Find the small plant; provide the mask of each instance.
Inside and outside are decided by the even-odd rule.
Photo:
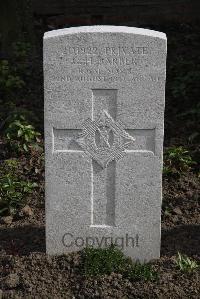
[[[124,278],[128,278],[130,280],[138,280],[153,281],[157,279],[158,277],[158,273],[153,270],[150,264],[140,264],[139,262],[135,263],[131,263],[131,261],[129,265],[128,263],[126,268],[125,266],[124,272],[123,270],[122,273]]]
[[[14,173],[18,166],[19,162],[17,159],[7,159],[9,160],[4,160],[4,165],[3,165],[5,170],[7,169],[8,171],[14,174]]]
[[[28,152],[31,146],[34,146],[41,141],[39,140],[40,133],[34,130],[36,129],[32,126],[33,125],[28,124],[23,116],[21,116],[17,119],[16,119],[10,123],[5,132],[6,137],[10,146],[15,150],[19,152],[24,152],[22,151]]]
[[[179,268],[182,272],[185,272],[190,273],[197,269],[199,266],[196,261],[191,259],[185,255],[182,255],[179,251],[178,253],[178,257],[177,255],[176,263]]]
[[[171,208],[163,204],[162,211],[162,215],[166,217],[167,217],[172,215],[172,211]]]
[[[87,276],[91,276],[110,275],[112,272],[121,274],[125,278],[132,280],[154,280],[157,276],[157,272],[153,271],[150,264],[141,264],[138,262],[134,263],[130,258],[125,257],[123,253],[116,247],[116,246],[112,245],[107,248],[100,248],[96,249],[96,248],[89,247],[83,250],[82,254],[82,258],[83,274]]]
[[[8,173],[10,174],[3,175],[0,179],[0,216],[7,215],[12,215],[16,214],[17,211],[25,205],[26,201],[26,195],[32,192],[33,188],[37,187],[36,183],[27,182],[22,180],[16,180],[18,179],[12,175],[14,174]]]
[[[181,146],[177,147],[173,147],[168,149],[164,154],[164,166],[163,173],[167,175],[173,174],[177,174],[179,175],[183,172],[190,170],[191,166],[195,164],[196,164],[192,159],[192,157],[190,156],[188,151]]]
[[[93,276],[104,275],[104,274],[108,275],[112,273],[113,272],[118,272],[124,262],[124,256],[122,252],[115,247],[114,246],[110,246],[110,247],[104,249],[100,248],[96,249],[97,248],[87,247],[83,252],[83,266],[84,274],[87,276]]]

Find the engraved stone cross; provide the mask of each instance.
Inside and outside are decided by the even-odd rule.
[[[53,129],[54,141],[54,152],[80,152],[84,152],[92,159],[91,180],[91,226],[115,226],[115,182],[116,178],[115,174],[117,161],[129,153],[139,152],[155,152],[155,128],[149,129],[138,129],[126,128],[121,122],[117,120],[117,90],[105,89],[96,89],[92,91],[92,108],[91,119],[89,118],[85,121],[81,129]]]

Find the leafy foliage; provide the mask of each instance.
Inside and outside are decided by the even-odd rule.
[[[104,249],[100,248],[96,249],[91,247],[86,248],[83,252],[82,256],[83,262],[83,274],[87,276],[109,275],[114,272],[121,274],[125,278],[132,280],[153,280],[157,278],[157,272],[153,271],[150,264],[140,264],[139,262],[133,263],[132,260],[124,256],[124,255],[118,248],[113,245],[109,247]]]
[[[176,263],[179,268],[182,272],[185,272],[190,273],[197,269],[199,266],[196,261],[189,258],[188,256],[184,255],[183,255],[179,252],[178,251],[178,256],[176,260]]]
[[[196,164],[195,163],[187,150],[181,146],[177,147],[173,147],[169,148],[168,149],[164,154],[164,168],[163,170],[164,174],[168,175],[172,174],[176,174],[180,175],[181,173],[186,171],[190,169],[192,165]]]
[[[27,123],[27,122],[23,116],[18,117],[20,118],[14,120],[10,123],[5,131],[5,134],[11,149],[17,150],[17,152],[24,152],[22,151],[28,152],[32,146],[37,146],[37,143],[41,142],[39,137],[41,133],[37,132],[33,126]]]
[[[26,201],[25,202],[26,196],[27,194],[32,192],[33,188],[35,188],[38,184],[19,180],[11,175],[7,174],[0,178],[0,215],[11,215],[16,214],[17,211],[25,205]]]

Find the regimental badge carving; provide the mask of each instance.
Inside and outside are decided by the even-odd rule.
[[[129,135],[125,130],[123,125],[112,118],[107,111],[104,110],[98,119],[94,121],[90,119],[86,120],[83,125],[83,130],[79,137],[76,140],[76,141],[88,155],[92,158],[103,168],[107,167],[108,164],[113,160],[117,161],[122,158],[125,154],[125,150],[129,145],[135,141],[135,138]]]

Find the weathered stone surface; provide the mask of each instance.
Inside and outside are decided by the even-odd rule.
[[[117,244],[126,254],[136,259],[147,260],[159,257],[160,249],[161,184],[162,178],[162,159],[166,49],[166,36],[162,33],[138,28],[107,26],[91,26],[65,29],[45,33],[44,40],[45,120],[46,168],[46,234],[47,252],[51,254],[60,254],[67,251],[78,250],[87,245],[99,246],[103,247],[113,243]]]

